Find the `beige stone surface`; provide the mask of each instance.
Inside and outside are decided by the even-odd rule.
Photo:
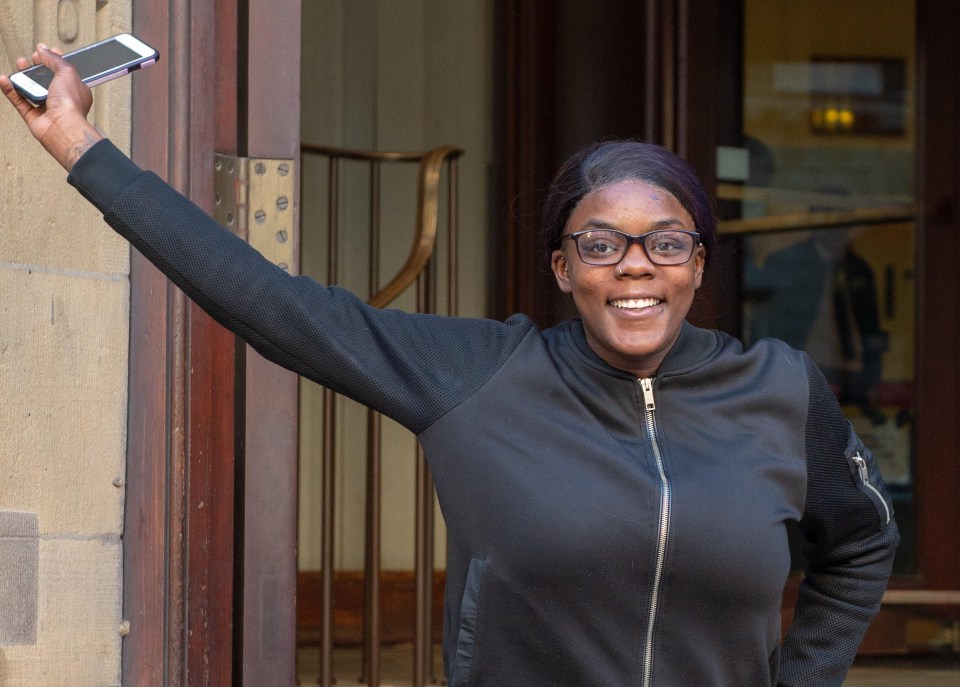
[[[50,539],[40,541],[40,589],[38,639],[36,645],[0,647],[0,687],[104,687],[120,685],[121,601],[117,591],[120,587],[121,565],[121,549],[118,537],[98,539]]]
[[[0,142],[0,206],[6,210],[0,214],[0,269],[6,264],[38,265],[111,274],[126,274],[129,253],[125,243],[109,230],[104,230],[97,211],[65,184],[66,174],[25,131],[16,111],[0,102],[0,128],[5,134]],[[130,0],[37,0],[31,3],[20,0],[0,0],[0,71],[7,73],[15,69],[14,59],[30,51],[38,40],[67,52],[130,28]],[[92,121],[123,149],[127,149],[130,135],[129,114],[130,78],[96,87]]]
[[[0,687],[95,686],[119,685],[122,578],[121,536],[123,511],[129,321],[129,247],[104,224],[99,212],[66,183],[66,174],[32,139],[12,108],[0,103],[0,255],[0,509],[37,513],[39,528],[39,592],[35,645],[0,646]],[[0,0],[0,71],[10,73],[15,57],[27,54],[38,40],[67,51],[130,29],[131,0]],[[124,149],[130,149],[130,78],[96,87],[92,122]]]
[[[43,534],[71,532],[86,535],[120,532],[123,490],[113,484],[124,477],[127,353],[128,282],[125,278],[100,278],[69,273],[23,269],[0,269],[0,422],[4,434],[0,457],[0,508],[38,512]]]
[[[0,268],[12,265],[43,266],[60,269],[111,275],[128,273],[129,249],[126,243],[103,223],[100,213],[67,184],[65,171],[45,155],[40,146],[31,139],[11,146],[0,145],[3,169],[0,175],[0,206],[8,210],[0,214]],[[0,115],[0,131],[17,131],[22,125]]]

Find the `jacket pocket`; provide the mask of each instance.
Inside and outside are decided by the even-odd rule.
[[[893,514],[892,505],[888,497],[873,456],[871,452],[867,449],[851,427],[845,454],[848,465],[858,489],[867,496],[876,509],[879,517],[881,528],[889,523]]]
[[[482,579],[485,566],[485,562],[478,558],[472,558],[470,562],[465,586],[460,606],[460,619],[456,650],[451,678],[450,687],[466,687],[469,683],[470,674],[475,650],[482,585]]]

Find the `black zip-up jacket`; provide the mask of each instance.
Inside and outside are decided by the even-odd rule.
[[[746,351],[734,338],[686,324],[655,378],[641,381],[604,363],[588,346],[577,320],[540,332],[522,315],[503,322],[422,315],[370,308],[349,292],[283,273],[149,172],[142,172],[107,141],[96,144],[73,168],[70,181],[103,212],[108,222],[214,317],[276,363],[389,415],[418,435],[429,461],[449,534],[443,658],[451,687],[566,686],[840,686],[883,594],[898,538],[887,495],[872,457],[851,429],[819,371],[807,356],[777,341],[764,340]],[[791,629],[781,645],[780,604],[790,559],[785,523],[796,520],[807,542],[808,565]]]

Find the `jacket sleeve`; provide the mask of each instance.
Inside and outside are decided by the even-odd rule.
[[[104,214],[105,220],[212,317],[246,341],[267,359],[388,415],[417,434],[476,390],[495,372],[533,325],[528,318],[515,317],[504,323],[484,319],[451,318],[372,308],[346,290],[324,286],[307,277],[288,275],[153,174],[140,170],[106,139],[92,147],[71,170],[69,181]]]
[[[877,612],[890,575],[899,535],[892,513],[892,505],[870,451],[866,449],[845,418],[825,379],[810,359],[804,355],[810,387],[809,406],[805,432],[807,471],[806,503],[799,528],[804,538],[807,567],[800,587],[794,618],[784,642],[778,684],[784,687],[841,687],[870,621]]]

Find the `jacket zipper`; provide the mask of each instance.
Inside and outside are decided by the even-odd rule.
[[[865,487],[872,491],[883,506],[886,518],[885,524],[890,523],[890,511],[886,501],[875,487],[869,482],[869,471],[866,461],[858,450],[853,456],[851,460],[856,465],[861,481]]]
[[[652,378],[639,379],[643,393],[646,425],[649,439],[653,450],[661,484],[660,512],[656,564],[653,585],[650,597],[650,606],[644,654],[642,687],[650,687],[651,683],[653,655],[654,627],[657,615],[661,582],[663,573],[670,519],[671,503],[671,487],[664,468],[663,460],[659,445],[654,412],[655,408]]]

